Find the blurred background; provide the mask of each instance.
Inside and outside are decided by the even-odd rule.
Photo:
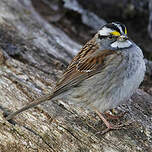
[[[78,42],[78,43],[82,45],[90,39],[96,32],[103,25],[107,22],[116,21],[122,22],[127,26],[128,32],[129,37],[134,41],[141,47],[144,52],[145,57],[149,60],[152,60],[152,0],[32,0],[32,3],[37,12],[49,22],[53,24],[61,29],[74,40]]]

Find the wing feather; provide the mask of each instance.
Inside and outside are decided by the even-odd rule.
[[[105,65],[105,62],[109,62],[107,61],[110,60],[118,56],[119,55],[115,52],[117,51],[109,50],[99,50],[99,47],[90,41],[82,48],[82,50],[77,54],[79,55],[75,56],[71,63],[68,67],[67,69],[60,80],[57,84],[54,91],[57,95],[71,88],[71,87],[79,85],[82,81],[102,71]]]

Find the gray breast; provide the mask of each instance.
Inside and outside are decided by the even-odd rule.
[[[100,112],[104,112],[104,111],[115,107],[125,102],[134,92],[139,86],[142,81],[143,81],[145,70],[145,65],[142,52],[138,46],[137,48],[135,44],[134,45],[131,49],[121,51],[123,59],[119,57],[109,63],[108,64],[101,72],[89,78],[84,81],[78,86],[68,91],[67,90],[66,100],[70,102],[68,103],[78,104],[78,106],[82,106],[90,109],[90,107],[95,106]]]

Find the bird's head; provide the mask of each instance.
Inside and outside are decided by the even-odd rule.
[[[115,49],[121,49],[131,47],[132,43],[129,39],[128,41],[127,30],[127,29],[125,25],[121,23],[117,22],[111,22],[113,23],[109,23],[105,25],[98,31],[97,36],[98,41],[102,43],[101,44]]]

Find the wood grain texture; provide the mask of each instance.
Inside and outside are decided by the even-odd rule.
[[[26,112],[16,117],[14,125],[6,121],[2,114],[4,110],[8,109],[14,111],[20,108],[30,102],[37,97],[51,92],[58,78],[60,78],[63,72],[62,70],[62,65],[70,61],[72,55],[67,50],[73,46],[75,49],[80,50],[75,46],[79,46],[68,38],[63,43],[67,45],[65,48],[57,43],[57,36],[66,37],[61,31],[45,22],[38,14],[33,14],[32,6],[29,2],[27,7],[22,0],[0,0],[0,47],[2,52],[7,52],[7,56],[5,53],[0,53],[5,60],[0,66],[0,151],[4,152],[18,152],[22,151],[27,152],[33,152],[37,151],[46,152],[60,152],[64,151],[69,152],[103,152],[107,151],[122,152],[144,152],[142,151],[150,152],[152,149],[151,145],[152,123],[152,108],[152,96],[142,90],[138,90],[127,105],[119,107],[116,111],[127,112],[127,114],[116,123],[128,123],[129,125],[120,130],[112,131],[102,136],[100,135],[100,131],[106,127],[104,125],[100,120],[97,115],[94,114],[79,108],[70,106],[63,101],[53,101],[37,107]],[[40,23],[42,20],[45,24],[45,27]],[[51,28],[52,33],[49,32]]]

